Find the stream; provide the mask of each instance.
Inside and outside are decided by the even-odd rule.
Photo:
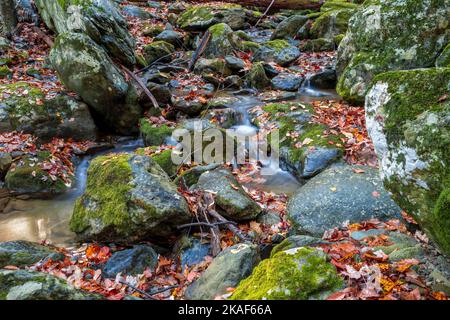
[[[64,194],[51,199],[33,199],[23,200],[19,199],[11,200],[6,213],[0,213],[0,242],[19,240],[38,242],[45,240],[57,246],[71,246],[75,244],[75,234],[69,230],[69,222],[76,199],[84,193],[87,180],[87,170],[91,160],[97,156],[107,153],[114,153],[131,152],[143,146],[142,139],[118,143],[115,148],[99,152],[93,155],[83,157],[77,166],[75,174],[75,187]],[[243,185],[249,187],[256,187],[267,192],[293,194],[301,185],[293,175],[276,167],[273,175],[261,177],[265,180],[257,179],[258,183],[252,182]],[[250,135],[259,129],[251,123],[248,111],[255,106],[263,104],[256,96],[237,96],[239,101],[230,106],[240,115],[232,129],[244,135]],[[300,89],[297,99],[291,101],[305,103],[321,99],[332,99],[339,98],[334,90],[322,91],[316,90],[307,85]]]

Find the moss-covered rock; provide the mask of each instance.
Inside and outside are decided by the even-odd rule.
[[[301,44],[300,49],[305,52],[316,52],[329,51],[333,51],[336,47],[334,39],[331,40],[326,38],[317,38],[319,39],[315,39],[307,40]]]
[[[343,287],[343,281],[338,275],[333,265],[327,261],[327,257],[322,250],[304,247],[300,247],[276,253],[272,258],[262,261],[254,270],[251,276],[241,282],[231,297],[232,300],[295,300],[324,299],[332,293]]]
[[[171,44],[165,41],[155,41],[149,44],[144,47],[144,57],[149,65],[150,64],[158,60],[160,62],[167,62],[171,60],[171,54],[175,51],[175,47]]]
[[[100,124],[121,134],[129,134],[137,132],[137,125],[142,113],[142,109],[137,102],[138,98],[135,88],[126,81],[122,72],[113,62],[106,52],[91,39],[82,33],[65,33],[58,36],[50,53],[50,60],[60,78],[67,88],[78,93],[83,100],[91,107],[94,114]]]
[[[337,69],[339,76],[337,91],[346,100],[356,103],[363,103],[369,85],[374,76],[380,73],[392,70],[412,69],[422,67],[431,67],[435,65],[436,59],[450,41],[448,3],[444,0],[427,0],[423,1],[407,0],[397,0],[389,1],[371,0],[365,2],[356,12],[349,22],[349,28],[347,34],[340,44],[338,52]]]
[[[320,38],[333,39],[336,35],[345,33],[347,30],[348,22],[351,17],[355,11],[354,9],[339,9],[337,10],[329,10],[324,13],[314,21],[311,27],[310,32],[310,36],[313,38]]]
[[[248,83],[251,87],[262,90],[270,86],[271,85],[271,81],[270,80],[265,73],[264,64],[263,62],[257,62],[252,65],[252,67],[250,71],[246,77]]]
[[[275,62],[282,66],[286,66],[293,62],[300,56],[300,52],[298,48],[289,44],[286,40],[276,39],[278,40],[272,40],[265,43],[257,50],[255,52],[253,57],[253,61]]]
[[[8,66],[4,65],[2,66],[0,66],[0,79],[3,78],[5,78],[11,75],[12,73],[12,72],[9,68]]]
[[[281,22],[279,24],[273,33],[271,37],[272,40],[279,39],[283,39],[294,38],[298,31],[308,20],[309,19],[305,16],[301,15],[294,15],[289,17]]]
[[[444,49],[437,59],[436,60],[436,67],[450,67],[450,42]]]
[[[140,132],[144,142],[144,146],[159,146],[165,144],[166,140],[171,136],[174,129],[170,127],[165,124],[159,126],[151,124],[145,117],[140,120]]]
[[[407,212],[412,215],[420,225],[445,253],[450,254],[449,218],[450,210],[448,206],[448,191],[450,187],[450,135],[448,121],[450,114],[450,103],[446,97],[450,86],[450,68],[433,68],[404,71],[394,71],[381,74],[375,77],[366,98],[366,124],[380,161],[380,167],[382,178],[387,189],[393,193],[394,200]]]
[[[232,53],[235,46],[238,40],[234,39],[234,35],[233,31],[230,26],[224,23],[220,23],[212,26],[207,30],[211,33],[211,37],[204,51],[205,57],[210,58],[224,57]]]
[[[19,267],[29,266],[40,261],[41,260],[54,254],[55,252],[48,247],[34,243],[26,241],[11,241],[9,242],[4,242],[0,243],[0,268],[7,266],[14,266]]]
[[[63,280],[49,274],[38,272],[23,270],[0,270],[0,300],[97,300],[103,297],[99,295],[81,291],[68,284]]]
[[[93,160],[88,171],[87,187],[85,193],[77,200],[70,223],[71,230],[75,232],[83,239],[97,239],[121,242],[129,242],[142,239],[167,237],[173,234],[177,225],[190,221],[190,214],[184,198],[177,192],[177,188],[158,164],[150,157],[142,155],[118,154],[98,157]]]
[[[111,1],[107,0],[37,0],[36,5],[39,11],[41,17],[48,27],[60,34],[68,32],[77,32],[82,33],[89,37],[99,45],[106,49],[109,55],[114,57],[126,65],[131,66],[135,64],[135,41],[128,31],[127,22],[120,13],[117,6]]]

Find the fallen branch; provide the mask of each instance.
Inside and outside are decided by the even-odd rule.
[[[151,300],[159,300],[155,298],[150,294],[130,284],[125,281],[119,280],[120,283],[125,285],[137,292],[138,292],[143,295],[147,298]]]
[[[275,0],[272,0],[272,1],[267,8],[261,17],[259,18],[254,27],[256,27],[267,14],[270,10],[275,2]]]
[[[198,60],[201,56],[205,50],[208,43],[211,37],[211,33],[208,31],[206,31],[200,42],[199,46],[198,47],[194,53],[191,60],[189,64],[189,72],[192,72]]]
[[[140,78],[134,74],[134,73],[124,66],[122,64],[122,68],[126,74],[127,73],[133,80],[135,80],[137,84],[141,87],[145,94],[148,96],[152,103],[154,107],[158,110],[160,109],[159,105],[156,99],[153,95],[148,89],[142,82]]]
[[[184,224],[177,227],[177,229],[181,229],[194,226],[203,226],[213,228],[211,227],[216,227],[221,225],[230,224],[235,224],[236,226],[236,223],[231,221],[221,221],[219,222],[210,223],[204,222],[200,222]]]

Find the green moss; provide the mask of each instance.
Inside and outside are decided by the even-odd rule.
[[[349,20],[354,13],[354,10],[344,9],[340,10],[331,10],[324,13],[314,21],[311,28],[310,33],[313,38],[332,38],[336,35],[345,33],[347,30]]]
[[[212,37],[220,37],[224,35],[228,28],[228,25],[224,23],[220,23],[212,26],[208,29],[211,33]]]
[[[154,126],[145,118],[140,119],[140,131],[143,139],[146,146],[159,146],[164,144],[166,139],[171,136],[174,129],[169,127],[165,124],[160,126]]]
[[[319,39],[314,39],[305,41],[301,46],[301,50],[305,52],[315,52],[332,51],[335,49],[335,45],[334,40],[332,40],[324,38],[317,38]]]
[[[320,10],[322,12],[326,12],[331,10],[346,9],[355,9],[359,6],[355,3],[353,3],[346,1],[348,0],[332,0],[334,1],[327,0],[322,6]]]
[[[247,51],[254,52],[261,47],[261,45],[255,42],[249,41],[242,41],[238,43],[239,50],[240,49],[244,51]]]
[[[450,67],[450,42],[444,49],[436,61],[436,67]]]
[[[338,34],[340,35],[336,35],[333,40],[334,40],[335,45],[338,46],[339,46],[339,45],[345,36],[345,34]]]
[[[282,50],[290,47],[289,43],[285,40],[278,39],[276,40],[272,40],[265,43],[264,46],[268,47],[272,49],[277,53],[281,52]]]
[[[193,6],[185,11],[183,14],[181,14],[177,21],[178,25],[182,28],[187,28],[191,24],[194,22],[202,21],[206,21],[214,19],[213,9],[212,11],[211,8],[204,6]]]
[[[450,232],[449,234],[450,226],[450,176],[447,180],[447,186],[441,193],[438,199],[434,208],[434,215],[433,228],[435,237],[438,242],[445,252],[450,252]]]
[[[176,164],[174,164],[171,157],[172,151],[171,149],[168,149],[161,152],[153,154],[151,156],[155,162],[159,164],[162,169],[169,175],[169,177],[173,178],[177,175],[178,167]]]
[[[312,248],[299,248],[284,252],[280,252],[276,254],[271,258],[263,261],[255,268],[251,276],[240,283],[230,300],[260,300],[264,299],[273,300],[301,300],[313,298],[321,298],[342,286],[342,281],[337,274],[334,266],[327,262],[324,254]]]
[[[131,154],[115,154],[113,155],[99,156],[92,161],[88,171],[87,187],[85,193],[76,201],[73,214],[70,223],[70,229],[74,232],[81,233],[89,227],[87,223],[88,219],[102,220],[103,224],[114,226],[116,230],[123,230],[123,234],[127,234],[128,226],[131,224],[127,206],[130,199],[130,191],[133,187],[131,183],[132,177],[132,171],[129,162]]]
[[[175,47],[171,44],[167,42],[163,41],[154,41],[144,47],[144,56],[146,60],[147,64],[151,64],[157,60],[162,62],[169,61],[170,59],[169,55],[175,51]]]

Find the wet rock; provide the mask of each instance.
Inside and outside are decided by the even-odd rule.
[[[237,75],[232,75],[227,77],[226,77],[223,82],[224,86],[228,89],[239,89],[242,87],[243,83],[243,81],[241,77]]]
[[[165,41],[154,41],[144,47],[144,56],[148,65],[156,61],[161,62],[169,62],[172,60],[171,55],[175,50],[175,47],[171,44]]]
[[[196,98],[197,99],[192,99],[181,96],[173,96],[171,100],[171,102],[175,110],[177,110],[183,113],[192,117],[198,116],[203,111],[207,108],[207,104],[203,102]]]
[[[294,15],[289,17],[281,22],[279,24],[271,36],[271,40],[279,39],[283,39],[294,38],[301,27],[308,21],[308,17],[301,15]]]
[[[220,168],[207,172],[206,172],[201,175],[196,185],[196,188],[204,190],[209,190],[217,193],[215,198],[216,204],[222,211],[223,215],[234,221],[241,221],[256,218],[261,211],[261,209],[257,203],[253,201],[239,184],[232,174],[227,169]]]
[[[97,300],[102,299],[102,296],[86,292],[76,289],[61,279],[46,273],[23,270],[0,270],[0,300]]]
[[[85,36],[92,40],[98,45],[106,49],[108,55],[112,56],[128,66],[134,65],[136,61],[134,52],[135,48],[135,43],[133,38],[128,31],[127,22],[120,13],[116,4],[109,0],[95,0],[89,1],[67,0],[63,1],[55,0],[37,0],[35,3],[39,11],[41,18],[50,29],[55,31],[59,34],[75,32]],[[85,45],[80,48],[88,47]]]
[[[287,208],[288,218],[293,224],[297,234],[303,234],[321,237],[325,231],[342,225],[345,221],[358,222],[374,218],[385,220],[396,218],[400,218],[401,209],[393,202],[383,187],[376,170],[369,167],[362,167],[340,164],[329,168],[312,178],[293,195],[289,201]],[[353,168],[363,169],[365,173],[359,174],[354,172]]]
[[[196,265],[202,262],[205,258],[209,254],[211,246],[209,242],[204,239],[203,241],[199,239],[192,237],[186,237],[182,237],[176,245],[174,252],[176,256],[180,255],[180,265],[183,267],[187,265],[189,267]]]
[[[392,2],[365,3],[358,9],[350,21],[348,32],[339,47],[336,67],[339,77],[337,91],[344,99],[356,103],[364,103],[364,98],[374,76],[381,73],[392,70],[408,70],[418,68],[426,68],[435,66],[436,59],[450,41],[448,10],[448,5],[445,0],[419,2],[412,0],[396,0]]]
[[[152,238],[167,242],[167,237],[176,233],[178,225],[189,222],[191,218],[188,207],[184,199],[177,191],[176,185],[171,182],[168,176],[163,170],[151,157],[141,155],[119,154],[96,157],[92,162],[88,171],[88,178],[86,191],[76,202],[73,214],[70,223],[70,228],[82,239],[93,239],[120,242],[129,242]]]
[[[310,83],[314,88],[323,89],[334,89],[336,86],[337,78],[335,70],[330,69],[326,69],[322,71],[315,74],[310,77]]]
[[[103,276],[110,278],[115,278],[118,273],[122,275],[134,275],[142,274],[147,268],[152,272],[158,263],[158,255],[152,247],[147,245],[137,245],[132,248],[116,252],[109,258],[103,269]]]
[[[185,294],[186,298],[190,300],[213,299],[217,296],[226,293],[226,289],[230,287],[236,287],[241,280],[249,276],[256,265],[259,261],[259,257],[256,245],[242,243],[228,248],[222,251],[212,262],[205,272],[193,283],[188,287]]]
[[[343,285],[343,281],[338,275],[334,266],[329,262],[326,254],[322,251],[318,249],[300,247],[277,253],[272,258],[264,260],[255,268],[251,276],[240,282],[238,286],[231,297],[231,300],[321,300],[325,299],[334,292],[339,290]]]
[[[393,194],[393,198],[403,210],[411,214],[431,239],[435,241],[443,252],[450,254],[450,220],[448,219],[450,198],[450,189],[448,177],[450,177],[449,130],[449,101],[441,98],[447,96],[450,79],[450,68],[432,68],[406,71],[395,71],[383,73],[376,76],[366,98],[366,120],[368,132],[374,142],[374,146],[379,159],[381,177],[386,189]]]
[[[88,37],[80,33],[65,33],[58,36],[50,53],[50,60],[60,78],[67,88],[78,93],[81,97],[91,108],[94,114],[101,124],[121,134],[129,134],[136,131],[136,125],[143,111],[138,104],[136,89],[126,81],[121,70],[117,68],[104,50]],[[81,52],[79,48],[85,48]]]
[[[11,241],[9,242],[0,242],[0,268],[7,266],[23,267],[32,265],[48,257],[55,253],[55,252],[48,247],[27,241]]]
[[[287,73],[283,73],[278,75],[271,80],[272,84],[272,87],[276,90],[293,91],[297,91],[300,87],[303,81],[303,77],[295,74]]]

